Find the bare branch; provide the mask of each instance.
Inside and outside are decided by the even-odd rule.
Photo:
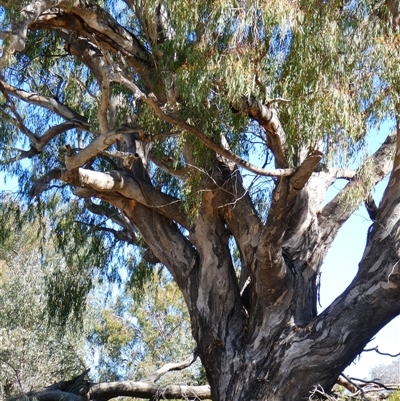
[[[286,203],[291,206],[296,197],[299,192],[306,184],[322,158],[322,153],[318,151],[314,151],[312,154],[307,157],[296,172],[292,176],[289,181],[289,191]]]
[[[34,93],[30,93],[23,90],[10,85],[4,81],[0,79],[0,89],[3,93],[11,95],[16,97],[28,103],[37,105],[52,111],[58,115],[68,120],[72,120],[79,121],[87,125],[87,119],[69,107],[59,102],[53,98],[39,95]]]
[[[45,175],[35,182],[30,191],[29,194],[32,197],[39,196],[42,192],[46,190],[47,186],[51,180],[56,179],[61,179],[63,172],[60,168],[54,168],[45,174]]]
[[[385,356],[389,356],[395,358],[400,356],[400,352],[396,354],[387,353],[379,351],[379,349],[377,345],[376,347],[368,349],[364,349],[363,352],[372,352],[372,351],[376,352],[381,355]]]
[[[134,163],[138,160],[139,156],[137,153],[133,154],[128,152],[116,151],[103,151],[102,154],[108,157],[121,159],[123,161],[123,165],[128,168]]]
[[[116,171],[106,172],[107,173],[79,168],[75,174],[71,174],[65,169],[56,168],[51,170],[38,180],[32,187],[30,194],[32,196],[37,196],[45,190],[49,182],[53,179],[59,179],[72,185],[79,187],[88,188],[95,191],[78,195],[83,197],[98,196],[102,193],[110,193],[114,191],[127,199],[132,199],[153,210],[170,220],[175,221],[185,228],[190,228],[191,223],[181,210],[181,201],[156,189],[149,184],[124,175]]]
[[[127,64],[133,68],[140,76],[146,88],[157,90],[152,74],[153,71],[149,62],[150,55],[138,39],[131,33],[117,22],[109,13],[99,6],[92,4],[88,8],[85,2],[78,1],[73,2],[69,2],[68,7],[63,8],[61,13],[59,9],[53,9],[44,13],[31,24],[28,27],[33,30],[38,29],[52,29],[74,31],[83,36],[91,40],[95,37],[101,37],[101,41],[105,49],[115,54],[119,53],[121,58],[125,59]],[[76,49],[66,49],[76,56]],[[90,62],[86,65],[91,66],[94,62]],[[87,60],[83,62],[88,61],[86,56],[82,56]],[[82,58],[78,54],[77,58]],[[97,72],[96,77],[100,76]]]
[[[125,230],[129,231],[129,235],[131,238],[131,240],[136,237],[134,228],[127,218],[117,209],[113,207],[109,206],[101,205],[96,204],[91,201],[90,197],[84,197],[86,206],[89,211],[95,214],[106,217],[119,226]],[[79,196],[78,190],[73,193]],[[112,230],[116,232],[118,231]]]
[[[102,383],[93,385],[89,393],[89,400],[106,401],[112,398],[120,396],[141,398],[148,399],[154,397],[158,397],[162,399],[189,399],[204,400],[211,399],[211,393],[209,385],[197,386],[174,385],[160,386],[147,382],[141,382],[121,381],[123,382]]]
[[[78,168],[82,166],[95,157],[110,146],[117,141],[121,141],[124,139],[124,135],[128,133],[133,133],[138,131],[142,131],[142,127],[133,127],[135,128],[123,129],[109,131],[101,135],[95,139],[85,148],[80,151],[76,154],[70,157],[66,157],[66,165],[69,170],[73,170]]]
[[[70,31],[62,30],[58,29],[56,32],[66,43],[64,47],[65,51],[71,54],[80,60],[86,65],[87,65],[92,72],[96,78],[100,87],[102,83],[102,72],[105,64],[105,60],[101,52],[89,39],[81,37],[78,38],[72,37]],[[85,91],[89,89],[85,87]]]
[[[358,387],[357,387],[350,381],[349,381],[347,377],[341,375],[341,376],[338,377],[336,384],[337,384],[345,388],[352,393],[354,393],[357,391]]]
[[[39,143],[35,144],[35,149],[39,152],[41,152],[45,145],[48,143],[58,135],[63,133],[71,129],[77,128],[84,129],[89,129],[89,124],[83,122],[79,120],[70,120],[66,122],[55,126],[50,128],[42,135],[38,138],[38,142]]]
[[[276,167],[285,169],[289,166],[286,157],[286,135],[278,118],[276,110],[270,107],[270,105],[264,105],[252,96],[242,96],[240,103],[236,106],[239,112],[244,113],[248,115],[255,120],[265,129],[267,136],[267,144],[274,154]]]
[[[182,370],[192,365],[197,359],[198,355],[196,349],[190,356],[183,361],[182,362],[174,363],[168,363],[163,366],[148,376],[144,381],[146,381],[154,383],[159,380],[162,376],[171,371],[177,371]]]

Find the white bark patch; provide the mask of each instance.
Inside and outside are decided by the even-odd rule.
[[[363,295],[364,297],[366,296],[368,297],[373,294],[381,287],[380,283],[378,283],[374,285],[369,288]]]
[[[79,168],[79,176],[80,182],[82,187],[88,187],[98,191],[108,191],[112,190],[121,189],[124,184],[124,180],[117,182],[111,174],[94,171]]]
[[[383,260],[386,258],[387,250],[379,257],[379,258],[374,264],[368,271],[368,273],[372,273],[379,269],[379,268],[381,265]]]

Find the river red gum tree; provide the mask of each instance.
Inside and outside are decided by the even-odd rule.
[[[196,2],[178,1],[173,4],[141,0],[99,4],[85,0],[32,0],[23,7],[7,5],[5,18],[13,29],[3,31],[2,75],[0,85],[2,93],[3,136],[2,161],[8,164],[32,158],[36,180],[29,195],[44,198],[63,190],[65,207],[72,202],[68,187],[90,213],[114,223],[95,227],[141,249],[146,263],[165,265],[180,288],[188,308],[197,351],[206,370],[211,392],[203,387],[162,391],[166,398],[184,397],[188,390],[201,399],[211,397],[213,401],[306,400],[317,384],[329,391],[343,370],[383,326],[400,313],[400,204],[400,141],[396,33],[397,4],[389,1],[387,6],[366,1],[356,6],[334,2]],[[372,219],[358,273],[348,288],[322,314],[317,314],[320,268],[341,226],[364,201]],[[60,395],[79,400],[86,394],[92,399],[104,400],[120,395],[150,397],[158,390],[152,381],[145,383],[103,383],[85,387],[84,394],[69,386],[57,386],[34,394],[41,399],[57,399]],[[361,150],[368,127],[391,117],[398,125],[372,156],[357,159],[360,165],[353,170],[346,167]],[[370,191],[387,175],[391,176],[379,207],[374,202]],[[258,140],[257,151],[269,160],[270,169],[249,162],[249,152]],[[348,183],[332,200],[325,204],[326,190],[340,178]],[[244,184],[243,174],[250,172],[262,183],[258,192]],[[240,264],[235,263],[232,244],[237,248]]]

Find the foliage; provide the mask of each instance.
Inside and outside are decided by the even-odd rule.
[[[16,393],[27,392],[38,387],[43,387],[63,378],[81,373],[84,368],[82,347],[84,339],[83,333],[78,331],[69,323],[65,330],[55,325],[48,325],[48,312],[45,291],[46,277],[52,274],[65,261],[55,252],[54,245],[51,240],[41,252],[35,225],[31,226],[24,225],[20,230],[13,220],[9,220],[4,227],[8,230],[8,239],[0,249],[0,302],[1,306],[0,321],[0,383],[2,395],[6,397]],[[4,213],[6,207],[3,203],[0,213]]]
[[[96,359],[93,364],[96,369],[98,380],[133,380],[137,381],[147,377],[157,369],[169,362],[177,362],[184,359],[194,351],[195,345],[190,333],[190,324],[187,308],[176,285],[163,270],[158,273],[154,272],[149,280],[145,283],[141,297],[133,297],[130,289],[124,294],[117,295],[109,301],[108,306],[104,309],[98,308],[99,314],[94,324],[94,330],[89,336],[89,355],[95,355]],[[195,363],[192,367],[181,372],[168,375],[163,377],[161,383],[203,384],[199,365]],[[99,302],[98,296],[93,296],[91,302]]]
[[[371,380],[376,380],[382,383],[387,384],[400,384],[400,359],[398,358],[394,360],[389,364],[380,364],[373,367],[370,372],[370,376]]]

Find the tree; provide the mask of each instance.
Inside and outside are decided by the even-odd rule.
[[[54,246],[49,245],[40,253],[40,242],[37,236],[37,230],[33,230],[33,226],[25,226],[19,230],[14,220],[9,219],[10,215],[7,210],[17,211],[18,204],[12,203],[8,199],[7,203],[2,205],[0,209],[1,234],[6,234],[0,251],[0,302],[1,306],[0,323],[0,399],[4,400],[13,395],[20,395],[28,392],[40,386],[44,386],[50,382],[62,379],[66,376],[79,374],[84,368],[83,355],[84,333],[75,329],[70,325],[65,331],[56,326],[47,324],[46,301],[46,294],[42,293],[46,283],[46,277],[56,270],[54,264],[63,265],[62,256],[55,254]],[[47,259],[47,263],[43,263],[43,259]]]
[[[116,299],[109,302],[106,308],[101,308],[92,332],[89,337],[89,344],[92,349],[88,355],[98,355],[97,363],[90,362],[89,366],[95,366],[97,373],[96,381],[114,380],[141,380],[151,377],[152,373],[167,364],[173,363],[182,359],[182,355],[190,355],[196,347],[190,333],[190,325],[187,309],[176,285],[167,275],[164,270],[152,275],[151,280],[145,283],[143,290],[136,294],[138,288],[130,288]],[[202,372],[198,364],[193,364],[187,369],[172,374],[168,377],[160,374],[159,380],[164,384],[173,384],[178,382],[187,385],[197,384],[202,381]],[[190,362],[197,358],[190,356]]]
[[[380,364],[373,367],[370,372],[370,376],[371,380],[378,380],[383,383],[400,383],[400,359],[395,359],[389,364]]]
[[[192,333],[210,386],[212,400],[306,400],[315,385],[330,389],[343,369],[359,354],[374,334],[400,312],[399,217],[400,132],[399,105],[398,2],[284,1],[151,1],[29,0],[20,5],[3,1],[3,52],[1,58],[1,157],[5,171],[20,176],[21,200],[30,198],[29,209],[52,220],[60,246],[74,270],[57,283],[55,294],[69,284],[68,299],[58,302],[60,319],[68,314],[70,305],[78,312],[96,270],[115,279],[119,266],[142,264],[162,264],[168,269],[182,293],[190,315]],[[372,221],[358,273],[348,288],[324,312],[317,314],[320,269],[327,251],[344,222],[364,202]],[[153,383],[123,383],[93,384],[88,398],[105,400],[116,395],[155,396]],[[364,156],[368,131],[386,121],[394,122],[395,129],[373,155]],[[389,174],[389,182],[378,208],[371,194],[376,184]],[[340,178],[348,183],[331,201],[324,205],[325,191]],[[176,393],[164,391],[164,397],[185,396],[177,386]],[[199,389],[195,395],[200,399],[210,397]],[[125,246],[117,247],[118,240],[131,246],[129,255]],[[113,266],[101,269],[107,261]]]

